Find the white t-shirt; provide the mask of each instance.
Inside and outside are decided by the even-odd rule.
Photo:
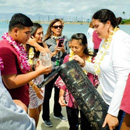
[[[94,29],[93,28],[89,28],[87,32],[87,37],[88,47],[89,51],[90,49],[93,53],[94,49],[93,36],[93,34]]]
[[[107,53],[104,57],[104,58],[101,62],[100,67],[101,71],[99,75],[98,76],[100,84],[102,88],[102,96],[104,100],[109,106],[108,113],[115,116],[118,116],[119,109],[121,101],[125,87],[127,78],[128,78],[128,74],[130,73],[130,36],[124,32],[120,30],[114,34],[114,35]],[[85,69],[85,70],[89,72],[94,73],[94,64],[86,62]],[[101,43],[100,48],[104,42],[104,39]]]

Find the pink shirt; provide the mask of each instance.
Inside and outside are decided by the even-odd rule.
[[[93,37],[94,49],[99,49],[100,43],[100,42],[103,40],[99,38],[97,33],[94,31],[93,32]]]
[[[125,90],[123,96],[120,108],[122,110],[129,114],[130,114],[130,73],[127,80],[127,81]]]
[[[65,97],[64,95],[66,103],[68,107],[75,108],[77,108],[77,104],[74,98],[71,93],[72,92],[69,92],[65,84],[61,78],[60,76],[59,76],[55,83],[55,85],[59,88],[64,90],[65,92]],[[95,86],[99,83],[97,77],[89,73],[87,75],[94,86]],[[65,56],[63,64],[64,63],[65,63],[69,61],[69,55],[67,55],[68,56]]]
[[[2,75],[20,74],[21,74],[25,73],[21,71],[23,70],[20,69],[20,62],[19,57],[16,52],[14,48],[7,42],[5,40],[1,40],[0,43],[0,56],[3,60],[4,65],[4,69],[2,70],[1,71]],[[26,85],[13,89],[8,89],[9,93],[10,93],[13,99],[18,99],[22,101],[27,107],[29,103],[29,89],[27,84],[24,84]]]

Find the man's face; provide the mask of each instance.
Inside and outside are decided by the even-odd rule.
[[[23,44],[26,44],[28,40],[30,37],[31,27],[24,27],[24,29],[19,29],[17,30],[17,34],[16,41]]]

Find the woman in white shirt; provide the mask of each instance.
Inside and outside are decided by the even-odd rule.
[[[95,64],[86,62],[82,59],[77,56],[73,58],[78,61],[81,65],[84,65],[85,70],[94,74],[97,74],[99,79],[100,84],[102,88],[102,96],[105,102],[109,105],[108,112],[108,113],[103,124],[103,128],[107,123],[108,125],[110,130],[117,129],[118,121],[118,119],[119,109],[122,97],[125,87],[127,78],[130,71],[130,36],[118,28],[119,20],[121,23],[120,19],[116,18],[113,12],[107,9],[101,9],[94,14],[92,18],[92,23],[93,21],[94,28],[99,37],[99,38],[103,39],[101,43],[99,51],[95,59]]]

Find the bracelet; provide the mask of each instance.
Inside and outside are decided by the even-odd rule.
[[[29,85],[33,86],[34,84],[32,80],[29,84]]]

